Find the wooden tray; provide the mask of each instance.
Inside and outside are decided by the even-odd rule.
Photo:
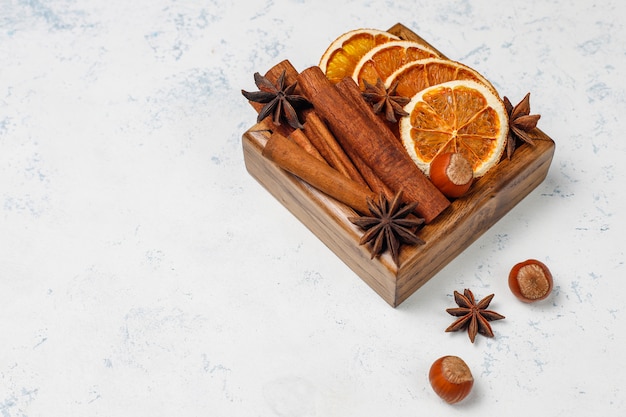
[[[419,246],[403,246],[400,255],[400,267],[396,266],[388,253],[370,260],[369,248],[358,243],[363,232],[346,219],[356,214],[351,209],[313,188],[293,175],[283,170],[262,156],[262,150],[271,133],[266,122],[253,126],[243,134],[243,151],[246,167],[249,173],[391,306],[397,307],[477,239],[546,178],[555,149],[554,141],[537,128],[534,133],[536,146],[523,145],[517,148],[511,160],[504,159],[493,169],[475,183],[469,193],[455,201],[431,223],[424,226],[418,234],[426,243]],[[388,31],[407,39],[420,38],[398,23]]]

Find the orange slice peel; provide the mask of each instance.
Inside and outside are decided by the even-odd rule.
[[[499,162],[506,144],[508,129],[508,118],[503,102],[494,91],[482,84],[471,80],[455,80],[429,87],[417,93],[404,108],[408,115],[401,118],[399,124],[400,137],[408,153],[421,170],[428,175],[431,161],[441,152],[459,152],[467,158],[472,166],[475,178],[481,177]]]
[[[397,36],[381,30],[363,28],[349,31],[336,38],[328,47],[320,59],[319,66],[332,83],[337,83],[347,76],[351,77],[355,67],[363,56],[372,49],[380,45],[390,41],[399,40]]]

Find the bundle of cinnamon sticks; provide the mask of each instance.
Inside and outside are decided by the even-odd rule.
[[[310,67],[299,74],[287,59],[270,69],[265,76],[273,83],[284,70],[287,84],[297,83],[297,93],[302,95],[314,105],[303,113],[304,120],[303,129],[294,129],[285,124],[276,127],[268,117],[263,122],[272,133],[262,154],[284,169],[292,173],[316,188],[363,214],[368,214],[367,198],[374,199],[380,192],[390,199],[401,190],[405,203],[419,202],[415,213],[429,223],[449,206],[450,202],[429,180],[413,162],[387,125],[374,113],[370,106],[362,97],[360,89],[352,79],[347,78],[335,85],[330,83],[319,67]],[[250,103],[259,111],[259,103]]]

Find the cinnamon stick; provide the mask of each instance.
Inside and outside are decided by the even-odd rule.
[[[381,131],[389,129],[391,131],[394,142],[396,142],[403,146],[398,136],[399,132],[398,123],[390,124],[383,119],[384,115],[376,115],[373,111],[371,105],[364,100],[361,91],[351,79],[346,78],[335,84],[335,88],[355,106],[361,111],[365,113],[371,113],[373,121]]]
[[[361,157],[354,152],[350,152],[351,156],[359,170],[369,187],[373,191],[378,194],[382,193],[390,201],[392,201],[394,196],[394,192],[385,184],[369,166],[365,163]]]
[[[337,141],[320,117],[313,111],[306,115],[305,129],[310,139],[314,144],[330,165],[348,177],[364,185],[367,185],[366,181]]]
[[[384,183],[375,173],[351,147],[348,147],[344,150],[334,137],[332,133],[328,130],[326,125],[319,117],[316,113],[312,113],[307,116],[307,121],[305,124],[305,128],[309,128],[311,130],[324,129],[325,131],[322,135],[332,137],[339,147],[345,152],[346,156],[351,162],[362,178],[365,184],[367,184],[371,190],[378,194],[382,192],[390,201],[393,199],[394,195],[393,191],[388,187]],[[316,119],[320,121],[316,124]],[[313,132],[310,136],[314,136]]]
[[[308,153],[313,156],[318,160],[326,162],[324,158],[317,149],[311,142],[301,129],[296,129],[287,137],[304,149]]]
[[[279,133],[273,133],[268,140],[263,150],[262,154],[280,167],[297,176],[312,186],[363,214],[368,214],[367,198],[375,199],[375,194],[365,186],[344,176],[324,162],[317,159]]]
[[[355,106],[329,82],[319,67],[314,66],[303,71],[297,78],[302,92],[313,104],[316,111],[327,123],[333,133],[344,149],[352,148],[389,188],[396,192],[403,190],[404,202],[419,202],[415,212],[428,223],[449,206],[450,202],[425,176],[396,140],[388,128],[383,129],[374,121],[375,115],[372,111],[366,112]],[[353,88],[358,88],[355,83]]]

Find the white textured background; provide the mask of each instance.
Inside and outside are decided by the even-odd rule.
[[[625,2],[618,1],[329,1],[281,0],[252,2],[171,0],[0,0],[0,417],[71,416],[208,416],[329,417],[537,415],[550,416],[624,416],[626,405],[624,221],[626,56]],[[386,29],[398,21],[405,24],[450,57],[475,67],[516,103],[530,90],[532,111],[541,114],[540,127],[557,141],[556,154],[547,181],[398,309],[390,308],[247,174],[243,162],[240,137],[257,116],[240,94],[240,89],[255,90],[252,75],[288,58],[299,71],[315,63],[337,35],[360,26]],[[444,310],[453,306],[452,291],[470,287],[478,297],[496,293],[492,308],[508,317],[494,324],[495,339],[478,338],[473,346],[465,334],[443,333],[452,319]],[[457,406],[446,405],[431,391],[426,377],[431,361],[445,354],[458,354],[468,362],[477,381],[472,396]],[[557,285],[549,301],[531,306],[518,303],[505,283],[511,265],[532,256],[550,265]]]

